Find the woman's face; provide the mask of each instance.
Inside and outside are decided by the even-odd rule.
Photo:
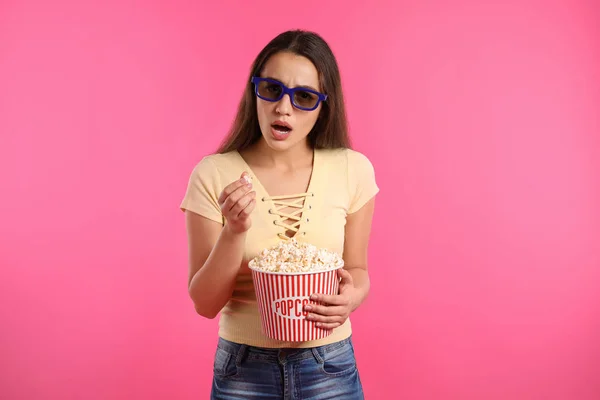
[[[258,119],[263,138],[270,148],[277,151],[285,151],[300,145],[305,146],[307,142],[307,137],[317,120],[322,106],[321,103],[315,110],[309,111],[302,110],[293,106],[289,95],[284,95],[279,101],[273,102],[267,101],[257,97],[257,109]],[[266,63],[261,74],[261,78],[270,78],[280,82],[289,88],[304,87],[321,92],[317,68],[309,59],[289,52],[280,52],[270,57]],[[289,131],[281,125],[287,125]]]

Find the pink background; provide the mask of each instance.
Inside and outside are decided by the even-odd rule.
[[[369,8],[364,1],[239,2],[153,1],[3,1],[0,5],[0,308],[0,396],[4,399],[208,399],[217,325],[196,315],[186,292],[187,261],[184,216],[178,209],[191,169],[203,155],[213,150],[229,126],[254,56],[278,32],[297,27],[317,30],[329,41],[341,63],[354,145],[373,160],[382,191],[378,200],[370,256],[372,295],[354,317],[357,356],[366,393],[369,399],[591,400],[600,398],[600,7],[595,1],[388,1]]]

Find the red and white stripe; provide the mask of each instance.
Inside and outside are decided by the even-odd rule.
[[[304,318],[306,314],[303,310],[303,303],[316,304],[309,300],[310,295],[316,293],[333,295],[338,293],[339,283],[336,270],[302,275],[291,275],[273,274],[252,270],[253,277],[261,320],[263,332],[270,338],[283,341],[305,341],[321,339],[329,335],[333,331],[316,327],[314,322]],[[279,303],[288,305],[293,304],[293,309],[287,309],[288,313],[295,313],[292,317],[282,316],[275,311],[275,302],[286,299],[285,303]]]

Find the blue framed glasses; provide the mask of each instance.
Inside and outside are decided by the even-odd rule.
[[[290,88],[287,87],[282,83],[276,80],[270,78],[252,77],[251,81],[255,86],[255,92],[258,97],[266,101],[273,102],[279,101],[285,94],[289,95],[293,106],[301,110],[310,111],[315,110],[321,102],[327,100],[327,95],[323,94],[311,89],[302,87]]]

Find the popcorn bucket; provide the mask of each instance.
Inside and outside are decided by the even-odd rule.
[[[306,319],[308,312],[304,311],[304,305],[317,303],[310,300],[310,296],[315,293],[334,295],[338,294],[339,280],[336,269],[324,271],[294,273],[266,272],[250,267],[254,283],[261,320],[263,333],[270,338],[282,341],[291,341],[295,342],[316,340],[326,337],[332,333],[332,329],[325,329],[315,326],[315,322]]]

